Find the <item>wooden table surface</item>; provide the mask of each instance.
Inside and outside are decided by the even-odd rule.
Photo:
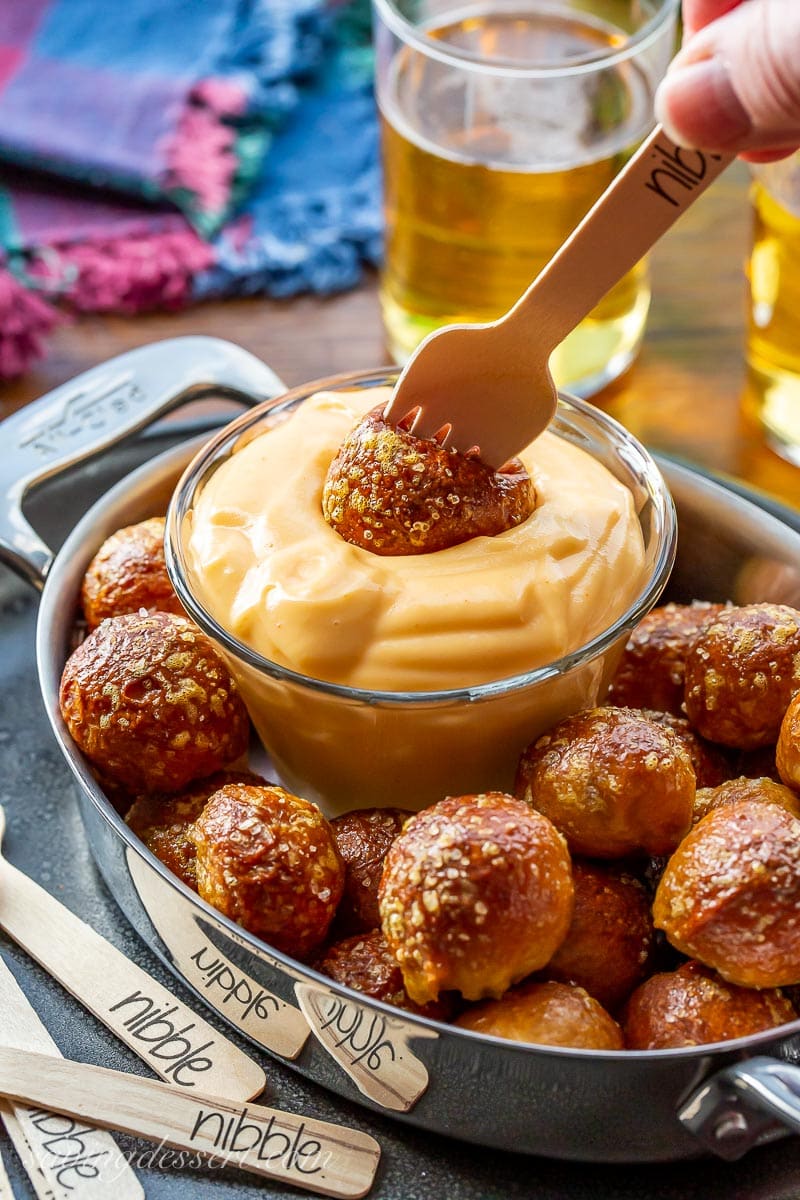
[[[790,503],[800,506],[800,471],[767,449],[758,429],[748,423],[740,410],[746,375],[743,356],[747,297],[744,271],[749,235],[748,177],[744,165],[736,164],[699,200],[661,242],[652,255],[653,304],[641,356],[627,374],[594,400],[649,445],[743,480]],[[374,277],[369,276],[358,289],[330,298],[303,297],[285,302],[251,299],[211,303],[176,313],[161,313],[130,318],[113,316],[84,317],[58,331],[50,342],[49,355],[20,380],[0,386],[0,418],[95,363],[148,341],[192,333],[212,334],[234,340],[266,360],[290,386],[350,369],[378,367],[387,361]]]

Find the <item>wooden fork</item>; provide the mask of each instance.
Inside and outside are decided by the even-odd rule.
[[[555,412],[557,392],[547,363],[552,352],[604,296],[732,161],[733,156],[679,148],[658,125],[515,305],[503,317],[491,323],[452,325],[436,330],[423,341],[405,366],[385,411],[386,418],[420,436],[465,450],[478,446],[481,458],[490,466],[501,467],[543,431]]]

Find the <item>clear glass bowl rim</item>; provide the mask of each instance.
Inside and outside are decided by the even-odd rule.
[[[188,465],[177,484],[167,511],[165,549],[167,570],[182,605],[199,626],[235,658],[281,682],[367,705],[405,706],[409,705],[471,703],[525,690],[597,658],[631,630],[652,607],[666,586],[677,550],[677,517],[671,495],[658,467],[648,451],[620,423],[587,402],[560,391],[556,421],[572,412],[589,420],[646,488],[654,509],[658,544],[651,574],[632,603],[611,626],[570,653],[540,667],[495,681],[452,689],[406,692],[360,689],[307,676],[264,657],[224,629],[192,593],[187,581],[186,561],[180,535],[184,519],[210,467],[219,460],[226,445],[231,451],[243,433],[249,431],[268,415],[292,407],[318,392],[394,384],[399,372],[396,368],[351,372],[314,381],[292,389],[245,412],[214,435]]]

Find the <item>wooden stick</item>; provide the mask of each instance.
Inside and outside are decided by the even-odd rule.
[[[410,1025],[401,1019],[382,1015],[355,1001],[341,997],[318,985],[296,982],[295,989],[299,1004],[320,1044],[356,1084],[362,1093],[386,1109],[405,1112],[411,1109],[428,1086],[429,1076],[424,1064],[411,1049],[411,1043],[439,1036],[433,1031]]]
[[[66,1200],[67,1192],[62,1189],[56,1192],[49,1181],[43,1166],[37,1159],[34,1149],[27,1140],[23,1126],[17,1119],[16,1114],[18,1110],[24,1114],[33,1114],[34,1110],[14,1105],[9,1101],[4,1100],[0,1102],[0,1119],[3,1123],[32,1186],[38,1200],[54,1200],[58,1197],[62,1200]],[[57,1184],[55,1176],[51,1175],[52,1183]],[[102,1137],[111,1137],[105,1131]]]
[[[63,986],[145,1062],[161,1078],[180,1087],[214,1093],[236,1099],[248,1099],[263,1092],[267,1079],[261,1067],[172,993],[0,855],[0,926]],[[4,813],[0,806],[0,842],[4,827]]]
[[[329,1123],[269,1108],[198,1095],[165,1084],[111,1070],[53,1058],[0,1046],[0,1094],[31,1104],[46,1104],[56,1111],[182,1150],[190,1151],[271,1179],[286,1182],[319,1194],[349,1200],[364,1196],[371,1187],[380,1156],[380,1146],[371,1136]]]
[[[106,1200],[112,1194],[115,1200],[143,1200],[144,1192],[130,1165],[110,1134],[48,1110],[48,1106],[39,1109],[3,1100],[0,1104],[0,1115],[39,1200]],[[32,1051],[58,1059],[60,1052],[4,962],[0,958],[0,1008],[3,1040],[24,1051]]]

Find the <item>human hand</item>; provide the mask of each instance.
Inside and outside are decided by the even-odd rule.
[[[788,155],[800,146],[800,3],[796,0],[683,0],[684,44],[672,63],[656,94],[656,116],[677,143],[699,149],[736,152],[750,161],[770,161]]]

